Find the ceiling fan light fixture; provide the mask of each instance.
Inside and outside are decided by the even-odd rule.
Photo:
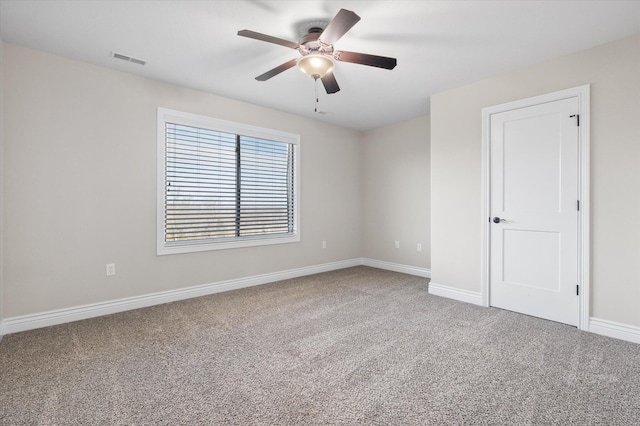
[[[305,73],[315,79],[321,78],[333,70],[335,63],[333,59],[329,56],[318,54],[309,54],[299,59],[297,63],[298,68]]]

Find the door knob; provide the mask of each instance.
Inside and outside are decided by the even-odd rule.
[[[502,219],[498,217],[494,217],[493,220],[493,222],[497,224],[502,222],[503,223],[508,222],[504,219]]]

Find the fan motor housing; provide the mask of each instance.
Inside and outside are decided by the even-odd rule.
[[[323,29],[319,27],[313,27],[308,30],[308,33],[301,37],[299,41],[300,46],[299,50],[302,55],[306,55],[310,53],[316,53],[327,54],[331,55],[333,51],[333,46],[322,43],[319,39],[323,31]]]

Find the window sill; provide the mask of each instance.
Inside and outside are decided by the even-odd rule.
[[[300,236],[297,234],[278,237],[250,237],[239,239],[234,239],[226,241],[206,242],[201,241],[189,243],[171,243],[159,242],[157,249],[157,256],[196,252],[241,248],[268,245],[295,243],[300,241]]]

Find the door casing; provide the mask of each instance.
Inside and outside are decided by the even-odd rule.
[[[578,328],[582,330],[588,330],[590,314],[590,177],[590,142],[589,138],[590,110],[590,84],[563,90],[494,106],[482,108],[482,211],[480,216],[481,222],[481,300],[483,306],[489,307],[490,277],[490,224],[489,220],[491,212],[490,199],[491,192],[490,169],[490,130],[491,115],[512,110],[569,98],[577,98],[580,124],[579,129],[579,153],[578,178],[580,206],[580,214],[578,220],[578,283],[580,287]]]

